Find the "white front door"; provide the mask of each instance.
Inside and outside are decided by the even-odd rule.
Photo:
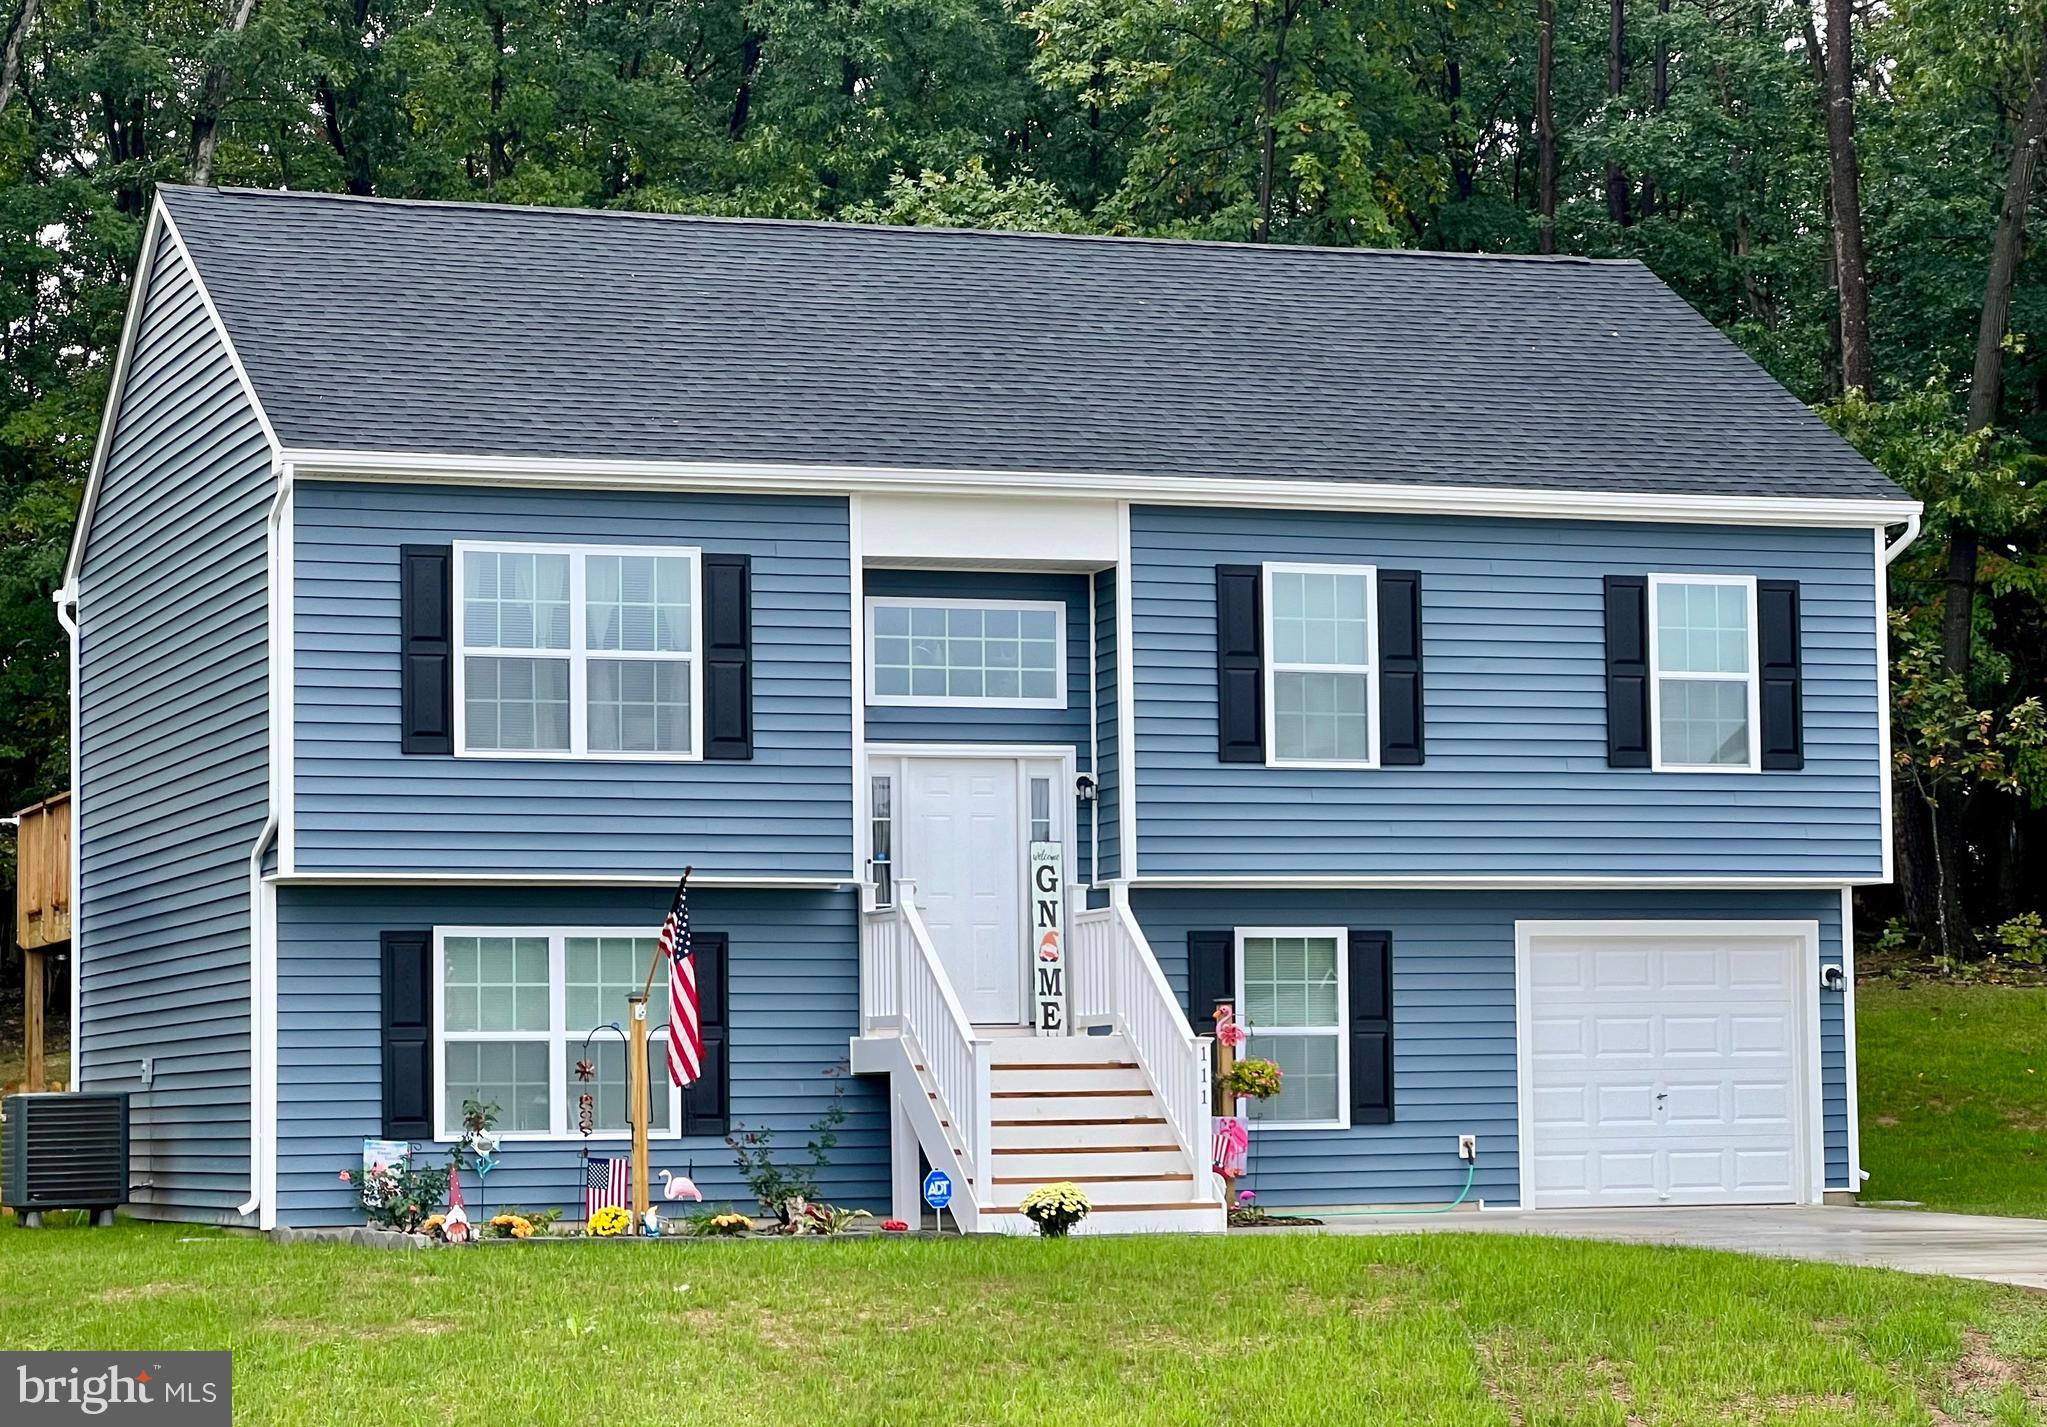
[[[1815,1117],[1810,1112],[1806,982],[1818,976],[1817,949],[1797,931],[1762,932],[1732,924],[1724,931],[1526,933],[1523,953],[1524,1203],[1535,1207],[1787,1203],[1805,1198]]]
[[[907,841],[902,871],[915,879],[918,904],[936,950],[970,1022],[1014,1026],[1025,1021],[1023,935],[1024,877],[1018,762],[1004,759],[907,758],[903,760]]]

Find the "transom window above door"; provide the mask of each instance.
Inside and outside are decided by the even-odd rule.
[[[1652,767],[1661,770],[1751,771],[1757,768],[1758,674],[1754,579],[1744,576],[1650,575],[1649,583]]]
[[[1376,570],[1371,566],[1267,563],[1265,571],[1267,762],[1276,765],[1372,768],[1378,764]]]
[[[701,755],[699,551],[691,548],[454,543],[456,754],[465,756],[688,760]]]
[[[1065,707],[1066,605],[1060,601],[1019,601],[874,596],[866,601],[869,704],[1043,708]]]

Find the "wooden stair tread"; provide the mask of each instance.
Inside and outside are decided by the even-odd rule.
[[[1194,1176],[1188,1172],[1167,1172],[1154,1174],[1105,1174],[1068,1176],[1066,1182],[1082,1184],[1153,1182],[1191,1182]],[[1040,1180],[1034,1177],[998,1176],[992,1181],[997,1184],[1038,1184]]]
[[[1133,1117],[1107,1117],[1051,1119],[998,1119],[990,1121],[992,1126],[999,1128],[1059,1127],[1163,1125],[1168,1121],[1163,1117],[1137,1116]]]
[[[1150,1097],[1151,1091],[1147,1088],[1121,1089],[1028,1090],[1024,1091],[991,1091],[993,1099],[1014,1099],[1031,1098],[1056,1099],[1123,1097]]]
[[[995,1147],[992,1152],[998,1155],[1070,1155],[1160,1153],[1178,1153],[1181,1147],[1176,1144],[1156,1144],[1152,1145],[1074,1146],[1039,1146]]]

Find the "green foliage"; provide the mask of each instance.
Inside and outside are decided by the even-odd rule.
[[[832,1102],[812,1126],[803,1161],[785,1167],[775,1157],[773,1130],[765,1128],[754,1130],[737,1129],[725,1140],[734,1153],[739,1169],[760,1207],[787,1225],[799,1210],[793,1207],[817,1199],[820,1180],[838,1143],[838,1133],[847,1116],[842,1076],[832,1073]]]

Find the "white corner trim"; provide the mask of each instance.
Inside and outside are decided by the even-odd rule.
[[[1095,784],[1095,796],[1087,801],[1089,887],[1101,885],[1101,872],[1099,864],[1099,808],[1101,776],[1099,758],[1099,671],[1097,581],[1094,573],[1087,575],[1088,708],[1088,774]]]
[[[1875,555],[1873,566],[1873,586],[1875,613],[1876,682],[1878,693],[1878,718],[1875,734],[1880,783],[1881,882],[1888,884],[1894,880],[1895,817],[1891,733],[1892,728],[1888,620],[1888,571],[1891,554],[1886,550],[1884,530],[1874,531]],[[1918,528],[1915,516],[1912,529]]]
[[[1714,919],[1519,920],[1515,921],[1514,992],[1519,1203],[1523,1209],[1540,1209],[1529,1171],[1534,1141],[1531,968],[1532,943],[1539,938],[1728,936],[1793,937],[1802,947],[1795,982],[1804,1039],[1798,1058],[1804,1087],[1797,1130],[1805,1143],[1800,1162],[1799,1203],[1821,1204],[1825,1190],[1825,1147],[1819,971],[1822,964],[1820,928],[1816,919]]]
[[[1859,1129],[1859,1087],[1858,1072],[1853,891],[1845,886],[1841,892],[1840,931],[1840,963],[1844,974],[1843,997],[1843,1022],[1847,1155],[1847,1191],[1859,1193],[1863,1180],[1861,1165]]]
[[[1920,508],[1917,501],[1702,495],[1452,486],[1297,478],[1226,478],[1155,476],[1079,471],[1016,471],[974,468],[916,468],[753,461],[612,460],[292,447],[287,453],[307,478],[637,489],[721,489],[809,495],[844,493],[1074,497],[1188,505],[1216,505],[1451,515],[1786,526],[1883,526],[1908,521]]]
[[[64,583],[74,586],[79,574],[110,451],[118,413],[153,273],[153,259],[160,234],[168,234],[186,267],[203,308],[273,455],[273,466],[283,458],[283,449],[199,270],[161,197],[153,200],[130,293],[88,478],[65,567]]]
[[[872,881],[871,849],[870,776],[865,749],[865,676],[864,639],[860,612],[865,608],[863,550],[865,514],[862,495],[854,494],[848,496],[849,583],[849,666],[851,755],[851,811],[850,846],[856,874],[863,887]],[[862,892],[863,907],[867,896]]]
[[[275,466],[280,510],[273,537],[275,553],[270,582],[271,647],[272,805],[278,811],[278,870],[287,876],[295,870],[296,842],[295,791],[296,714],[295,571],[295,498],[294,473],[288,462]]]
[[[1137,647],[1134,635],[1131,512],[1128,500],[1118,504],[1119,557],[1116,569],[1116,688],[1118,737],[1117,741],[1118,857],[1117,880],[1128,884],[1136,879],[1138,871],[1138,759],[1134,699]]]
[[[69,869],[72,921],[72,946],[69,1003],[69,1027],[72,1088],[80,1088],[84,1064],[81,1014],[85,943],[81,888],[82,849],[80,729],[80,637],[77,605],[80,597],[74,578],[52,594],[56,615],[68,641],[69,729],[68,759],[70,774],[72,833],[69,852]]]

